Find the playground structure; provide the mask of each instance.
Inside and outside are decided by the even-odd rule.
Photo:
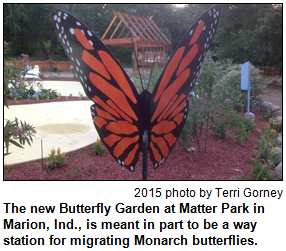
[[[132,55],[133,69],[134,73],[138,71],[138,65],[140,65],[144,71],[144,69],[151,69],[153,63],[160,65],[164,65],[167,61],[168,51],[168,47],[171,43],[162,31],[159,37],[160,30],[159,27],[155,24],[153,20],[122,13],[117,12],[113,11],[114,17],[103,35],[101,39],[105,45],[114,46],[129,47],[133,48],[134,43],[134,51]],[[134,52],[136,54],[138,60],[135,60]],[[157,42],[158,43],[157,54],[156,52]],[[119,22],[115,22],[118,17]],[[118,30],[119,34],[115,36]],[[114,29],[114,24],[116,26]]]

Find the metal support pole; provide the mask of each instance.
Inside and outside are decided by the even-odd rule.
[[[247,114],[249,117],[250,107],[250,82],[249,80],[248,87],[248,101],[247,110]]]
[[[144,131],[142,139],[142,145],[143,159],[143,163],[142,176],[142,180],[147,180],[147,161],[148,145],[148,136],[147,131]]]

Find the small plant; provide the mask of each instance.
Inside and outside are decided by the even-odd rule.
[[[225,121],[221,119],[217,119],[212,125],[210,128],[211,129],[214,136],[215,137],[220,139],[224,139],[226,138],[227,126],[227,125]]]
[[[49,154],[47,165],[48,168],[51,169],[55,169],[56,167],[60,167],[66,164],[66,157],[64,152],[61,153],[61,152],[60,148],[57,149],[57,153],[56,155],[56,151],[53,147],[53,149],[51,149],[51,154]]]
[[[257,157],[249,160],[245,160],[248,162],[252,162],[256,164],[255,165],[253,168],[252,172],[250,173],[252,176],[254,180],[276,180],[275,176],[274,178],[274,173],[273,171],[269,172],[267,168],[268,166],[268,165],[260,163]],[[248,176],[246,176],[246,179],[252,179]]]
[[[234,141],[238,143],[238,145],[242,145],[243,143],[247,138],[247,133],[245,129],[243,128],[236,128],[233,133],[233,137]]]
[[[73,93],[69,94],[70,97],[74,96],[71,94]]]
[[[85,97],[80,91],[79,93],[79,100],[84,99],[85,99]]]
[[[97,139],[97,140],[93,146],[93,153],[97,155],[103,155],[105,152],[104,148],[99,139]]]
[[[264,119],[268,121],[272,116],[271,112],[270,111],[267,107],[263,107],[262,109],[261,107],[261,111],[263,118],[264,116]]]
[[[5,156],[11,153],[9,153],[9,145],[12,144],[23,149],[26,142],[31,146],[31,142],[33,142],[32,136],[33,137],[36,132],[36,131],[33,126],[25,122],[23,122],[15,118],[15,120],[13,121],[7,120],[6,124],[4,127],[4,150],[6,147],[6,153],[5,151],[4,156]]]
[[[276,132],[275,130],[270,128],[270,126],[267,126],[261,133],[260,138],[257,140],[258,144],[256,147],[259,150],[255,152],[258,154],[258,158],[266,162],[268,162],[269,159],[275,158],[272,154],[271,152],[273,147],[275,147],[277,146],[277,142],[275,138]]]
[[[43,98],[48,100],[51,99],[55,99],[59,97],[60,95],[61,94],[57,93],[57,91],[50,89],[44,89],[40,92],[43,94]]]

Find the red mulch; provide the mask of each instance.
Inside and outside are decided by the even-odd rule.
[[[33,104],[37,104],[51,102],[71,101],[78,101],[85,100],[89,100],[86,96],[86,98],[79,99],[79,97],[72,97],[66,96],[62,96],[57,99],[50,99],[49,101],[45,99],[41,99],[37,100],[29,99],[30,100],[24,99],[18,100],[17,102],[13,99],[7,98],[8,107],[9,106],[18,105]]]
[[[40,79],[43,81],[78,81],[79,83],[79,79],[77,78],[65,78],[61,77],[49,78],[44,78],[46,77]]]
[[[162,166],[155,170],[153,168],[150,159],[148,162],[148,180],[233,180],[242,179],[252,171],[253,163],[244,161],[253,157],[254,147],[260,135],[258,131],[254,130],[248,137],[242,146],[238,146],[229,134],[226,139],[218,139],[214,137],[209,133],[206,152],[204,151],[205,139],[205,128],[202,133],[201,148],[200,153],[196,142],[192,144],[198,151],[189,153],[193,161],[191,162],[189,156],[180,144],[177,142],[172,152]],[[7,180],[142,180],[142,153],[139,159],[134,172],[132,172],[121,166],[120,167],[107,150],[104,155],[100,156],[93,154],[93,144],[88,146],[66,154],[67,158],[67,164],[54,170],[50,170],[46,168],[46,159],[43,160],[43,170],[38,166],[42,166],[42,159],[15,165],[10,173],[7,174],[12,166],[4,166],[4,179]],[[9,105],[16,105],[49,102],[67,101],[66,96],[59,99],[45,100],[21,100],[16,103],[12,100],[7,99]],[[252,110],[256,117],[256,121],[257,127],[261,128],[265,127],[267,123],[258,110]],[[69,101],[80,100],[76,97],[68,98]]]

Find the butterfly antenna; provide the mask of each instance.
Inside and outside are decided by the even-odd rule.
[[[137,67],[138,65],[139,66],[138,61],[138,57],[136,53],[134,44],[131,31],[129,21],[128,23],[128,28],[131,35],[131,39],[133,48],[133,50],[135,53],[135,58],[137,63]],[[139,68],[138,66],[138,70],[141,83],[142,89],[143,92],[144,90],[144,89],[142,81],[141,74]]]
[[[155,51],[154,59],[152,65],[150,75],[148,84],[147,89],[148,91],[150,83],[153,70],[154,63],[155,61],[155,57],[157,57],[157,52],[158,46],[160,39],[161,34],[163,25],[164,22],[162,22],[159,35],[156,48]]]

